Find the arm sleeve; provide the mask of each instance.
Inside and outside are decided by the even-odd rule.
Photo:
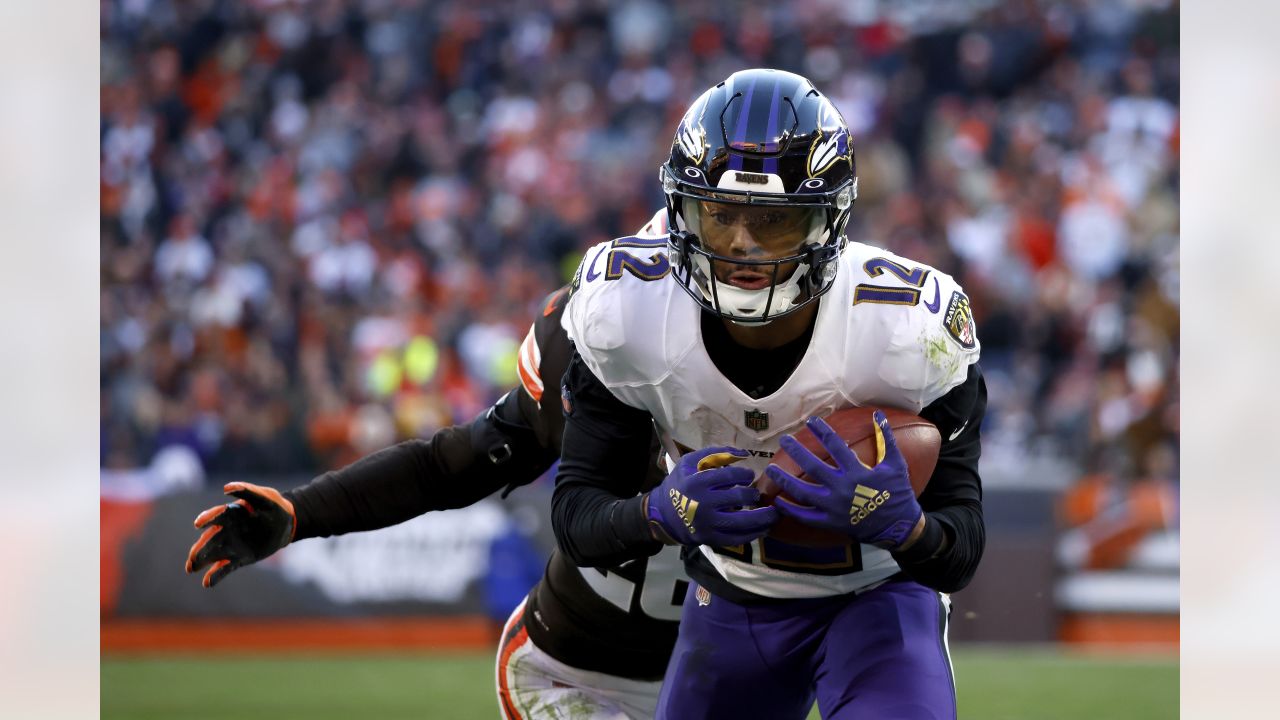
[[[980,429],[986,406],[986,386],[977,363],[970,365],[966,380],[923,410],[920,415],[936,425],[943,438],[938,463],[920,502],[928,518],[924,534],[908,550],[893,554],[904,572],[919,583],[942,592],[953,592],[964,588],[971,580],[984,551],[985,533],[981,501],[981,484],[978,467],[981,452]]]
[[[561,550],[577,565],[596,567],[614,565],[656,553],[662,546],[650,533],[644,507],[645,496],[638,494],[645,482],[651,457],[652,419],[646,412],[622,403],[595,377],[575,351],[564,377],[565,425],[561,457],[552,504],[552,524]]]
[[[505,486],[512,488],[532,482],[550,467],[556,456],[556,449],[541,446],[530,418],[536,422],[535,406],[522,404],[519,391],[510,392],[468,425],[444,428],[428,439],[411,439],[367,456],[339,470],[327,472],[306,485],[283,493],[294,505],[298,523],[294,541],[310,537],[324,537],[391,526],[430,511],[467,507]]]

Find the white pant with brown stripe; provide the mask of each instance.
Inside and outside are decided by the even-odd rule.
[[[524,626],[525,602],[514,610],[504,629],[497,656],[496,678],[499,707],[505,720],[648,720],[654,717],[661,686],[661,681],[639,681],[571,667],[552,658],[533,644]]]

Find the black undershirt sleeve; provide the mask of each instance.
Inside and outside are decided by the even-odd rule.
[[[328,472],[305,485],[283,493],[293,503],[298,521],[294,540],[378,529],[394,525],[430,511],[466,507],[504,487],[513,488],[533,481],[549,468],[556,458],[555,449],[542,447],[527,416],[537,405],[521,402],[521,389],[507,394],[469,424],[444,428],[428,439],[411,439],[367,456],[339,470]]]
[[[928,518],[925,533],[906,551],[893,554],[904,572],[919,583],[942,592],[954,592],[966,586],[973,576],[985,548],[985,531],[981,501],[982,495],[978,464],[981,452],[980,429],[987,402],[985,382],[977,363],[969,366],[967,380],[921,411],[920,415],[935,424],[943,437],[938,463],[920,502]]]
[[[656,553],[663,546],[651,536],[640,493],[653,460],[651,453],[653,429],[650,414],[622,403],[592,374],[576,351],[571,358],[563,381],[566,406],[564,435],[552,506],[552,524],[561,550],[577,565],[593,567],[609,566]]]

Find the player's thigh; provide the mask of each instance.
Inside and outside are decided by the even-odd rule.
[[[759,608],[740,606],[692,585],[686,599],[677,642],[663,682],[657,717],[678,720],[733,717],[804,718],[812,702],[811,679],[818,642],[812,628],[801,630],[794,617],[770,611],[761,613]]]
[[[947,597],[911,581],[889,583],[852,600],[834,619],[824,647],[816,679],[817,700],[823,720],[878,718],[897,720],[953,720],[956,716],[954,684],[946,637],[949,603]]]
[[[499,649],[496,667],[497,696],[502,716],[505,720],[647,720],[654,716],[660,683],[639,681],[574,668],[556,660],[535,645],[523,628],[523,602],[506,623]]]

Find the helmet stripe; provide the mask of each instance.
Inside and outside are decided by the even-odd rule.
[[[767,121],[766,142],[772,141],[777,135],[777,129],[779,110],[779,101],[782,82],[775,80],[772,97],[769,108]],[[766,158],[763,163],[762,172],[772,174],[777,174],[777,158]]]
[[[749,118],[752,98],[756,83],[754,74],[750,79],[747,89],[740,107],[731,147],[735,146],[745,141],[749,125]],[[743,170],[743,158],[738,152],[730,152],[729,170]]]

